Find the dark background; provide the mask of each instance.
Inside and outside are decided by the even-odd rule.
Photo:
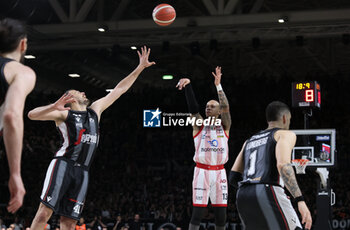
[[[110,107],[102,116],[100,146],[91,170],[90,187],[83,215],[88,223],[107,210],[111,215],[102,217],[104,223],[112,225],[117,214],[121,214],[125,221],[132,220],[135,213],[140,213],[142,221],[159,223],[171,221],[186,229],[191,213],[191,183],[194,164],[192,160],[194,150],[190,127],[142,128],[142,110],[159,108],[164,112],[187,112],[185,96],[174,88],[179,78],[186,77],[191,79],[203,116],[206,101],[218,98],[211,73],[217,65],[223,66],[222,86],[229,100],[232,119],[229,144],[231,157],[225,168],[229,170],[245,139],[259,130],[266,128],[264,113],[266,105],[273,100],[281,100],[291,106],[291,82],[296,81],[316,80],[322,85],[322,110],[316,109],[310,121],[310,128],[322,129],[334,127],[337,131],[337,166],[331,169],[331,185],[338,199],[333,209],[333,218],[338,220],[349,219],[349,167],[350,159],[347,150],[350,146],[349,140],[350,76],[349,60],[350,48],[349,44],[350,6],[349,1],[258,1],[239,1],[229,12],[215,12],[202,1],[168,1],[177,10],[177,19],[172,25],[164,28],[152,23],[151,12],[160,1],[112,0],[85,1],[76,0],[77,12],[86,2],[91,4],[91,9],[86,11],[86,17],[76,19],[74,11],[70,19],[71,4],[68,0],[60,1],[60,5],[69,19],[61,20],[50,1],[37,0],[0,1],[0,16],[17,18],[26,21],[28,25],[29,54],[35,55],[37,59],[25,61],[37,74],[37,83],[34,91],[27,99],[26,112],[35,107],[54,102],[66,90],[72,88],[83,91],[93,100],[106,95],[105,90],[113,87],[137,66],[138,60],[136,51],[130,49],[130,45],[147,45],[152,49],[150,59],[158,64],[145,70],[129,91]],[[29,225],[39,203],[39,197],[48,164],[59,145],[59,138],[53,122],[34,122],[26,119],[22,171],[27,192],[24,207],[16,214],[25,227]],[[311,171],[297,179],[315,218],[316,177]],[[239,223],[235,206],[235,191],[231,188],[227,221]],[[303,115],[301,109],[293,109],[291,129],[303,129]],[[8,175],[3,146],[0,155],[0,180],[5,186]],[[14,216],[6,213],[4,208],[0,215],[7,225],[15,221]],[[227,4],[234,1],[211,0],[216,11],[220,2]],[[165,81],[161,78],[163,74],[174,74],[174,80]],[[278,17],[288,17],[288,23],[277,24]],[[98,32],[97,27],[109,25],[105,33]],[[79,73],[81,78],[69,78],[68,73]],[[204,221],[211,221],[213,216],[210,210]],[[57,226],[54,217],[51,226]],[[325,11],[328,19],[323,19]]]

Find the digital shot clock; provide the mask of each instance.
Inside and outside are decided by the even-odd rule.
[[[309,107],[311,108],[316,107],[320,108],[321,106],[321,91],[320,84],[319,84],[315,81],[308,81],[304,82],[293,82],[292,85],[292,106],[295,107]]]

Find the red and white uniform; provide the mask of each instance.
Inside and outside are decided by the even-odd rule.
[[[225,132],[223,126],[202,126],[198,134],[194,136],[195,151],[194,160],[196,162],[196,166],[194,170],[193,189],[193,206],[206,207],[208,203],[209,197],[213,207],[226,207],[227,203],[228,189],[226,172],[223,165],[228,161],[228,136]]]

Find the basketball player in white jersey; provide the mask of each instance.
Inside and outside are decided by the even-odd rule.
[[[226,214],[228,190],[226,172],[223,165],[228,161],[228,144],[229,132],[231,124],[231,118],[229,108],[229,104],[221,85],[221,67],[216,67],[215,73],[212,73],[215,79],[214,83],[217,89],[219,98],[219,102],[215,100],[211,100],[207,103],[205,112],[207,118],[212,118],[217,119],[221,116],[221,126],[214,125],[204,126],[193,126],[193,133],[195,148],[195,155],[193,159],[196,163],[192,187],[193,189],[193,211],[191,220],[189,226],[189,230],[198,230],[208,204],[209,199],[214,210],[216,230],[224,230],[226,222]],[[199,112],[199,106],[194,95],[189,79],[183,77],[179,82],[177,86],[179,90],[185,89],[186,97],[190,113],[197,119],[203,119]]]
[[[14,213],[22,206],[25,190],[21,176],[21,161],[23,137],[24,128],[23,121],[23,113],[26,97],[33,90],[36,80],[36,76],[33,70],[29,67],[22,64],[21,62],[27,49],[27,38],[25,25],[18,21],[13,19],[6,18],[0,21],[0,129],[3,133],[3,138],[9,165],[10,174],[9,181],[10,200],[7,208],[9,212]]]

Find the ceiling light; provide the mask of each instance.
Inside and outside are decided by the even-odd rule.
[[[73,74],[68,74],[69,77],[76,78],[80,77],[80,75],[75,73],[71,73]]]
[[[106,92],[110,92],[114,90],[112,89],[106,89]]]
[[[282,16],[282,17],[278,19],[278,22],[282,24],[283,23],[285,23],[289,21],[288,17],[286,16]]]
[[[137,50],[137,48],[138,47],[134,46],[129,47],[133,50]]]
[[[108,26],[104,24],[98,26],[98,31],[101,32],[105,32],[109,30]]]
[[[25,55],[24,58],[27,59],[35,59],[36,57],[32,55]]]

